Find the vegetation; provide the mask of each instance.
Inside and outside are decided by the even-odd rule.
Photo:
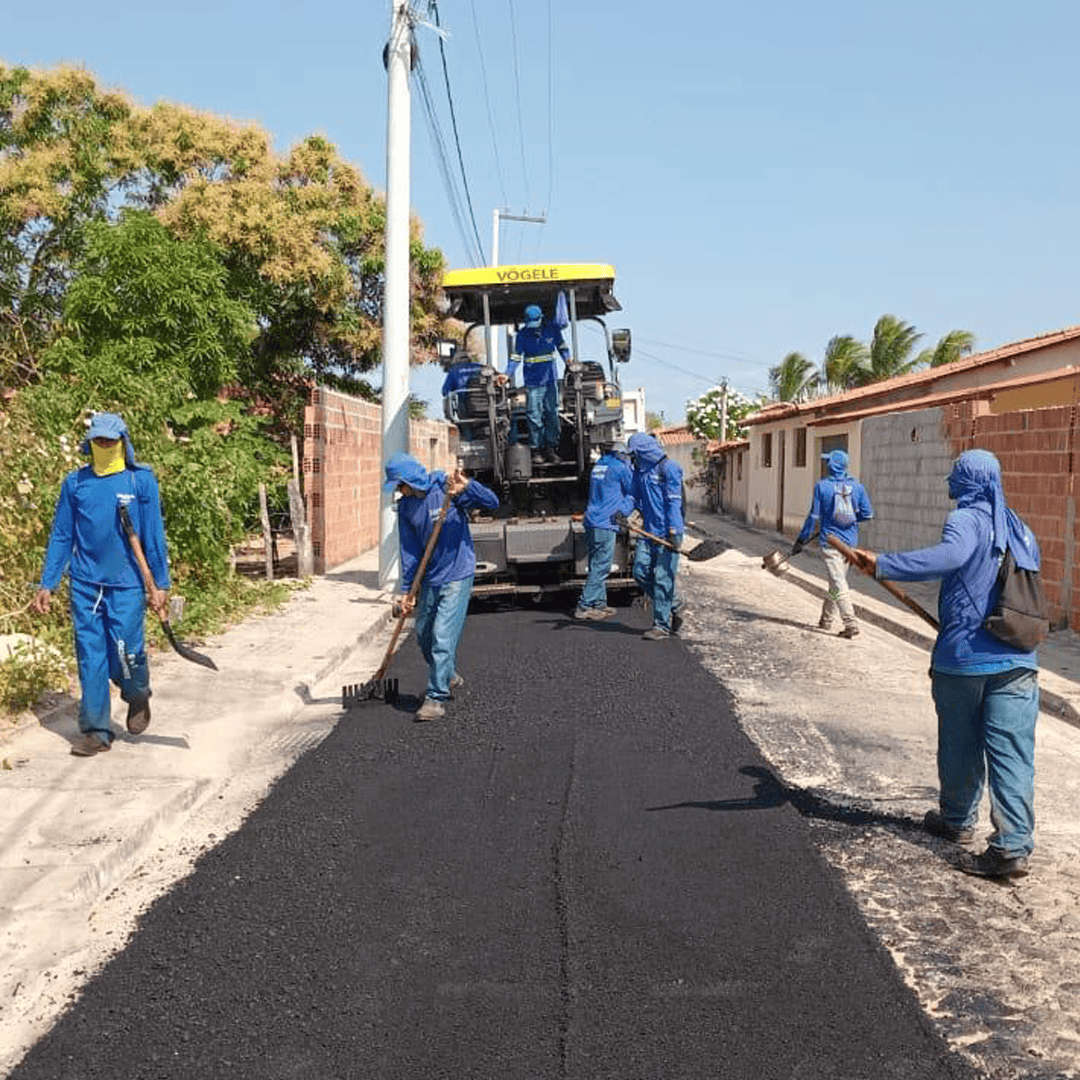
[[[208,633],[252,606],[279,599],[283,589],[252,586],[230,574],[230,548],[258,527],[258,485],[265,482],[273,508],[285,510],[289,435],[299,431],[306,388],[315,381],[376,399],[369,375],[381,362],[384,202],[326,139],[313,135],[279,157],[266,131],[166,102],[147,108],[97,86],[91,74],[69,67],[37,72],[0,65],[0,534],[0,633],[30,632],[71,660],[65,602],[55,603],[48,618],[31,621],[25,609],[41,567],[55,500],[63,475],[85,461],[80,448],[91,411],[120,411],[130,428],[138,458],[152,465],[159,476],[176,588],[186,592],[185,632]],[[437,338],[450,335],[435,305],[442,254],[423,245],[419,223],[414,221],[411,242],[413,360],[431,358]],[[21,657],[18,677],[7,661],[0,673],[0,710],[14,708],[31,692],[57,682],[56,661]]]
[[[848,335],[838,335],[829,340],[819,369],[800,352],[791,352],[776,366],[769,370],[770,388],[776,400],[798,402],[824,394],[834,394],[913,372],[929,366],[934,367],[953,362],[970,353],[974,345],[974,335],[967,331],[953,329],[931,349],[925,349],[912,356],[916,345],[923,336],[910,324],[889,313],[878,318],[869,346]]]
[[[729,387],[720,385],[686,403],[687,423],[692,434],[700,439],[725,441],[746,438],[747,430],[743,422],[746,416],[760,409],[766,403],[764,398],[752,399]],[[722,431],[723,397],[727,395],[727,420],[726,431]]]

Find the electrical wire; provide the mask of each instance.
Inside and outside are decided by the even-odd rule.
[[[507,195],[505,182],[498,149],[498,143],[492,110],[484,57],[475,5],[475,0],[471,0],[472,15],[484,95],[489,131],[491,138],[496,168],[503,206],[507,206],[509,202]]]
[[[643,337],[638,337],[637,340],[646,342],[666,348],[711,358],[728,360],[760,366],[769,367],[775,366],[765,361],[756,360],[741,355],[719,351],[707,350],[665,342],[660,340]]]
[[[525,133],[521,103],[520,62],[516,29],[513,0],[508,0],[512,45],[511,53],[513,61],[516,105],[517,109],[520,148],[523,178],[526,200],[526,208],[531,202],[529,188],[527,161],[525,149]]]
[[[442,36],[438,35],[446,92],[463,188],[468,208],[468,213],[480,258],[479,265],[484,263],[483,249],[473,209],[472,200],[463,158],[448,70],[446,55]],[[438,8],[434,0],[430,1],[429,10],[434,16],[436,27],[440,27]]]

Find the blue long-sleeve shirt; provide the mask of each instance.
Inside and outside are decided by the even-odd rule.
[[[525,386],[542,386],[559,380],[555,355],[561,356],[564,362],[569,361],[570,353],[566,346],[560,329],[552,323],[546,323],[537,328],[522,327],[516,335],[514,353],[507,367],[507,374],[512,382],[520,362],[524,361],[523,381]]]
[[[605,529],[618,532],[618,526],[613,523],[613,517],[617,514],[629,515],[634,508],[633,487],[633,474],[628,464],[616,454],[604,454],[594,465],[590,475],[590,492],[583,522],[586,527]]]
[[[143,589],[143,579],[131,545],[124,532],[119,513],[121,501],[126,505],[156,585],[164,591],[170,588],[168,554],[156,477],[150,467],[138,466],[105,476],[97,476],[89,465],[69,473],[63,481],[54,516],[41,581],[42,588],[55,591],[66,569],[72,578],[89,584]]]
[[[1000,558],[992,547],[994,528],[988,502],[979,502],[952,510],[944,524],[940,543],[930,547],[907,552],[880,554],[877,558],[875,576],[880,579],[901,581],[941,579],[938,608],[939,630],[932,656],[932,668],[947,674],[989,674],[1019,667],[1037,669],[1036,651],[1020,652],[986,631],[982,625],[993,603]],[[1036,567],[1039,560],[1038,544],[1026,526],[1017,517],[1008,543],[1023,543]]]
[[[469,480],[466,489],[450,501],[446,517],[423,578],[423,586],[437,587],[472,576],[475,571],[475,554],[466,511],[476,508],[496,508],[499,502],[496,494],[475,480]],[[444,500],[448,479],[438,472],[424,497],[404,496],[397,502],[398,526],[402,567],[402,592],[409,592]]]
[[[679,465],[667,457],[657,439],[645,433],[637,432],[630,437],[628,445],[635,462],[634,477],[635,504],[642,514],[644,530],[664,539],[683,535],[684,527],[682,498],[683,472]]]
[[[815,525],[820,522],[820,544],[824,549],[827,545],[826,535],[833,535],[849,546],[856,546],[858,542],[858,527],[860,522],[870,520],[873,516],[872,506],[865,488],[858,480],[850,476],[822,478],[815,484],[811,506],[797,539],[804,544],[812,535]],[[852,505],[855,511],[856,522],[846,525],[838,524],[833,517],[833,508],[837,487],[842,485],[850,489]]]

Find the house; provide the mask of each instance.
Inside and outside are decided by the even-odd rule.
[[[1073,485],[1077,406],[1080,402],[1080,325],[995,348],[952,363],[826,397],[798,403],[776,402],[745,419],[749,432],[746,520],[752,525],[795,535],[806,516],[815,482],[822,474],[821,455],[835,448],[848,451],[851,472],[864,482],[874,503],[875,517],[860,534],[867,546],[879,550],[897,550],[935,544],[951,504],[944,481],[954,458],[965,449],[980,447],[993,451],[1001,461],[1004,486],[1010,505],[1028,521],[1039,539],[1043,556],[1043,575],[1055,623],[1080,628],[1080,576],[1076,572],[1078,529]]]

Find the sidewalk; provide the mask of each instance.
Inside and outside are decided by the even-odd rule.
[[[389,598],[378,589],[378,551],[372,550],[297,592],[279,614],[250,618],[217,638],[197,646],[218,664],[218,673],[185,661],[173,652],[152,655],[153,721],[145,734],[136,738],[124,731],[125,706],[113,694],[113,749],[89,759],[70,756],[69,745],[77,736],[76,702],[70,699],[49,714],[0,733],[3,796],[0,815],[0,1075],[4,1075],[28,1044],[45,1031],[83,979],[123,944],[141,910],[189,869],[198,855],[240,824],[273,782],[306,749],[321,740],[340,716],[341,682],[364,682],[377,668],[392,629]]]

